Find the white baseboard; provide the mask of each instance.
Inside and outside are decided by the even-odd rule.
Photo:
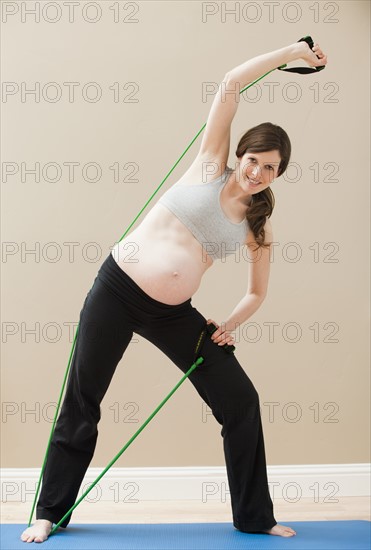
[[[214,500],[223,501],[230,500],[229,489],[225,466],[220,467],[110,468],[85,498],[90,502],[100,501],[125,502],[176,500],[197,500],[203,502]],[[272,499],[284,499],[292,504],[303,498],[311,498],[315,502],[337,502],[340,497],[353,496],[370,496],[370,463],[354,464],[281,465],[267,467],[270,492]],[[40,468],[18,469],[0,469],[1,483],[1,502],[24,502],[33,501],[40,473]],[[89,468],[78,493],[78,498],[84,493],[103,471],[103,468]]]

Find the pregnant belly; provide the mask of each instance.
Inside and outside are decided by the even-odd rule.
[[[191,232],[169,211],[159,203],[150,212],[139,227],[115,245],[111,253],[119,266],[124,271],[151,297],[161,302],[172,305],[177,305],[192,297],[199,287],[204,272],[214,263]]]

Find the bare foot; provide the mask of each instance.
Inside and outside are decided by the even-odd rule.
[[[22,534],[20,538],[25,542],[39,542],[37,543],[43,542],[47,539],[52,529],[52,522],[48,520],[42,519],[37,519],[32,526],[28,527]]]
[[[286,537],[290,537],[296,535],[295,531],[289,527],[283,525],[277,524],[268,530],[263,530],[263,532],[273,535]]]

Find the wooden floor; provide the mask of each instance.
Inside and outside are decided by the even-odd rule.
[[[231,522],[232,518],[230,502],[209,501],[205,504],[198,500],[176,501],[149,501],[112,503],[107,501],[92,503],[82,501],[73,512],[73,523],[196,523]],[[289,525],[289,521],[364,520],[370,521],[370,497],[344,497],[338,498],[338,502],[313,502],[313,499],[303,499],[295,503],[289,503],[283,500],[274,499],[274,511],[277,522]],[[24,503],[18,502],[1,503],[0,523],[15,523],[28,524],[29,517],[32,507],[32,501]]]

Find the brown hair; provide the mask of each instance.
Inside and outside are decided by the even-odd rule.
[[[253,153],[265,152],[274,150],[278,150],[281,160],[279,165],[277,177],[283,174],[287,168],[291,154],[291,142],[286,132],[279,126],[269,122],[265,122],[250,129],[243,135],[239,142],[235,154],[240,159],[247,151]],[[258,193],[251,196],[248,205],[246,216],[247,221],[257,243],[258,247],[269,247],[269,243],[265,243],[265,233],[264,226],[266,222],[266,217],[270,217],[274,207],[275,201],[273,193],[269,186],[267,188]]]

